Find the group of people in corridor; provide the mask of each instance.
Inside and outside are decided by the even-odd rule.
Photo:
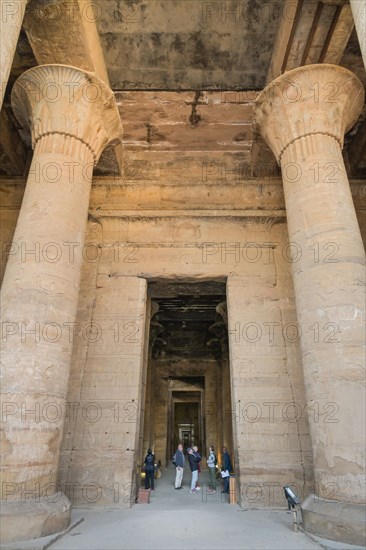
[[[178,490],[182,489],[183,476],[186,463],[188,461],[191,473],[191,480],[190,493],[197,493],[200,489],[198,482],[200,470],[200,465],[202,458],[196,445],[187,449],[187,459],[185,456],[183,445],[179,444],[177,449],[173,456],[172,461],[176,471],[175,478],[175,489]],[[207,488],[207,493],[216,493],[217,486],[216,473],[217,459],[213,446],[210,446],[207,460],[207,464],[209,475],[209,484]],[[150,489],[154,492],[155,457],[151,449],[149,449],[144,461],[145,483],[145,489]],[[222,447],[222,454],[221,476],[223,481],[223,486],[222,493],[229,493],[229,481],[230,473],[233,469],[231,459],[226,447]]]
[[[197,493],[200,489],[198,482],[198,478],[200,470],[200,463],[202,459],[197,446],[187,449],[187,457],[191,473],[191,482],[190,493]],[[182,488],[182,482],[186,459],[184,453],[182,444],[179,444],[172,460],[176,470],[175,483],[175,489],[178,490]],[[216,493],[217,484],[216,481],[216,472],[217,458],[214,451],[214,446],[209,446],[209,454],[207,458],[207,463],[209,475],[209,485],[207,488],[207,492],[212,493]],[[229,453],[227,451],[226,447],[223,447],[222,452],[222,464],[221,473],[223,481],[223,488],[222,493],[229,493],[229,477],[232,470],[232,465]]]

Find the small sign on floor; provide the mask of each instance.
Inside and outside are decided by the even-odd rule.
[[[150,500],[150,489],[146,489],[140,488],[138,494],[138,501],[136,501],[140,504],[149,504]]]

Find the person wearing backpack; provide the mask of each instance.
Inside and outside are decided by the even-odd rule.
[[[174,466],[176,470],[175,483],[175,489],[179,490],[180,489],[182,488],[182,483],[185,463],[185,459],[183,451],[183,445],[179,443],[177,450],[173,456],[172,461]]]
[[[216,468],[217,460],[216,456],[214,452],[214,447],[210,445],[209,450],[209,455],[207,459],[207,463],[209,474],[209,481],[210,479],[209,486],[206,492],[212,493],[216,493]]]

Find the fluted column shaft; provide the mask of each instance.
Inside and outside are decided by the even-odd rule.
[[[286,206],[292,268],[298,318],[301,330],[301,347],[311,436],[314,459],[315,489],[319,503],[320,499],[351,504],[363,502],[365,486],[364,470],[365,462],[365,359],[364,336],[365,306],[365,254],[341,151],[344,134],[354,124],[362,109],[364,96],[362,85],[354,75],[345,69],[330,65],[313,65],[290,71],[278,78],[260,94],[255,110],[255,119],[258,128],[274,152],[281,166]],[[337,538],[336,528],[330,538]]]
[[[293,254],[292,272],[294,279],[297,313],[302,333],[302,356],[312,440],[317,494],[321,497],[351,502],[362,502],[364,483],[365,415],[364,384],[364,341],[365,289],[363,284],[365,264],[363,245],[339,143],[332,136],[315,134],[299,139],[287,147],[281,158],[289,237]],[[298,182],[293,182],[294,170],[302,175]],[[357,402],[357,413],[351,406]]]
[[[42,494],[46,486],[56,482],[65,406],[64,401],[67,388],[72,347],[72,323],[75,321],[86,224],[90,194],[93,159],[91,150],[77,139],[59,134],[51,134],[43,137],[37,142],[2,287],[3,388],[5,409],[10,413],[5,416],[9,430],[7,438],[13,450],[4,459],[6,482],[25,483],[24,490],[39,490]],[[22,445],[14,445],[10,431],[15,429]],[[9,491],[8,498],[18,498],[17,491]],[[71,164],[74,172],[70,179]]]
[[[56,65],[36,67],[20,77],[13,90],[13,109],[20,123],[25,127],[29,117],[34,155],[2,286],[2,401],[4,435],[3,443],[7,450],[3,463],[4,537],[9,540],[45,535],[59,530],[68,525],[70,504],[56,484],[60,451],[66,408],[65,400],[67,391],[78,298],[81,267],[85,254],[84,243],[93,168],[107,142],[118,135],[120,124],[112,93],[102,81],[75,68]],[[12,533],[13,521],[17,515],[23,516],[22,529]],[[49,512],[45,519],[43,507],[46,503]]]

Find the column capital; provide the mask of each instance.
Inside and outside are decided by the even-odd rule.
[[[121,138],[123,133],[121,121],[112,90],[100,79],[95,75],[71,66],[57,64],[37,66],[25,72],[18,78],[13,87],[11,100],[14,113],[22,128],[26,131],[26,135],[30,135],[30,140],[33,148],[42,137],[51,134],[59,134],[73,137],[82,142],[91,149],[96,164],[103,150],[110,141]]]
[[[332,135],[343,148],[344,134],[354,125],[362,110],[364,101],[364,90],[361,82],[352,72],[340,66],[328,64],[316,64],[302,67],[289,71],[277,78],[265,88],[258,96],[254,109],[254,131],[261,134],[270,147],[280,164],[282,154],[289,145],[301,137],[316,134]]]

